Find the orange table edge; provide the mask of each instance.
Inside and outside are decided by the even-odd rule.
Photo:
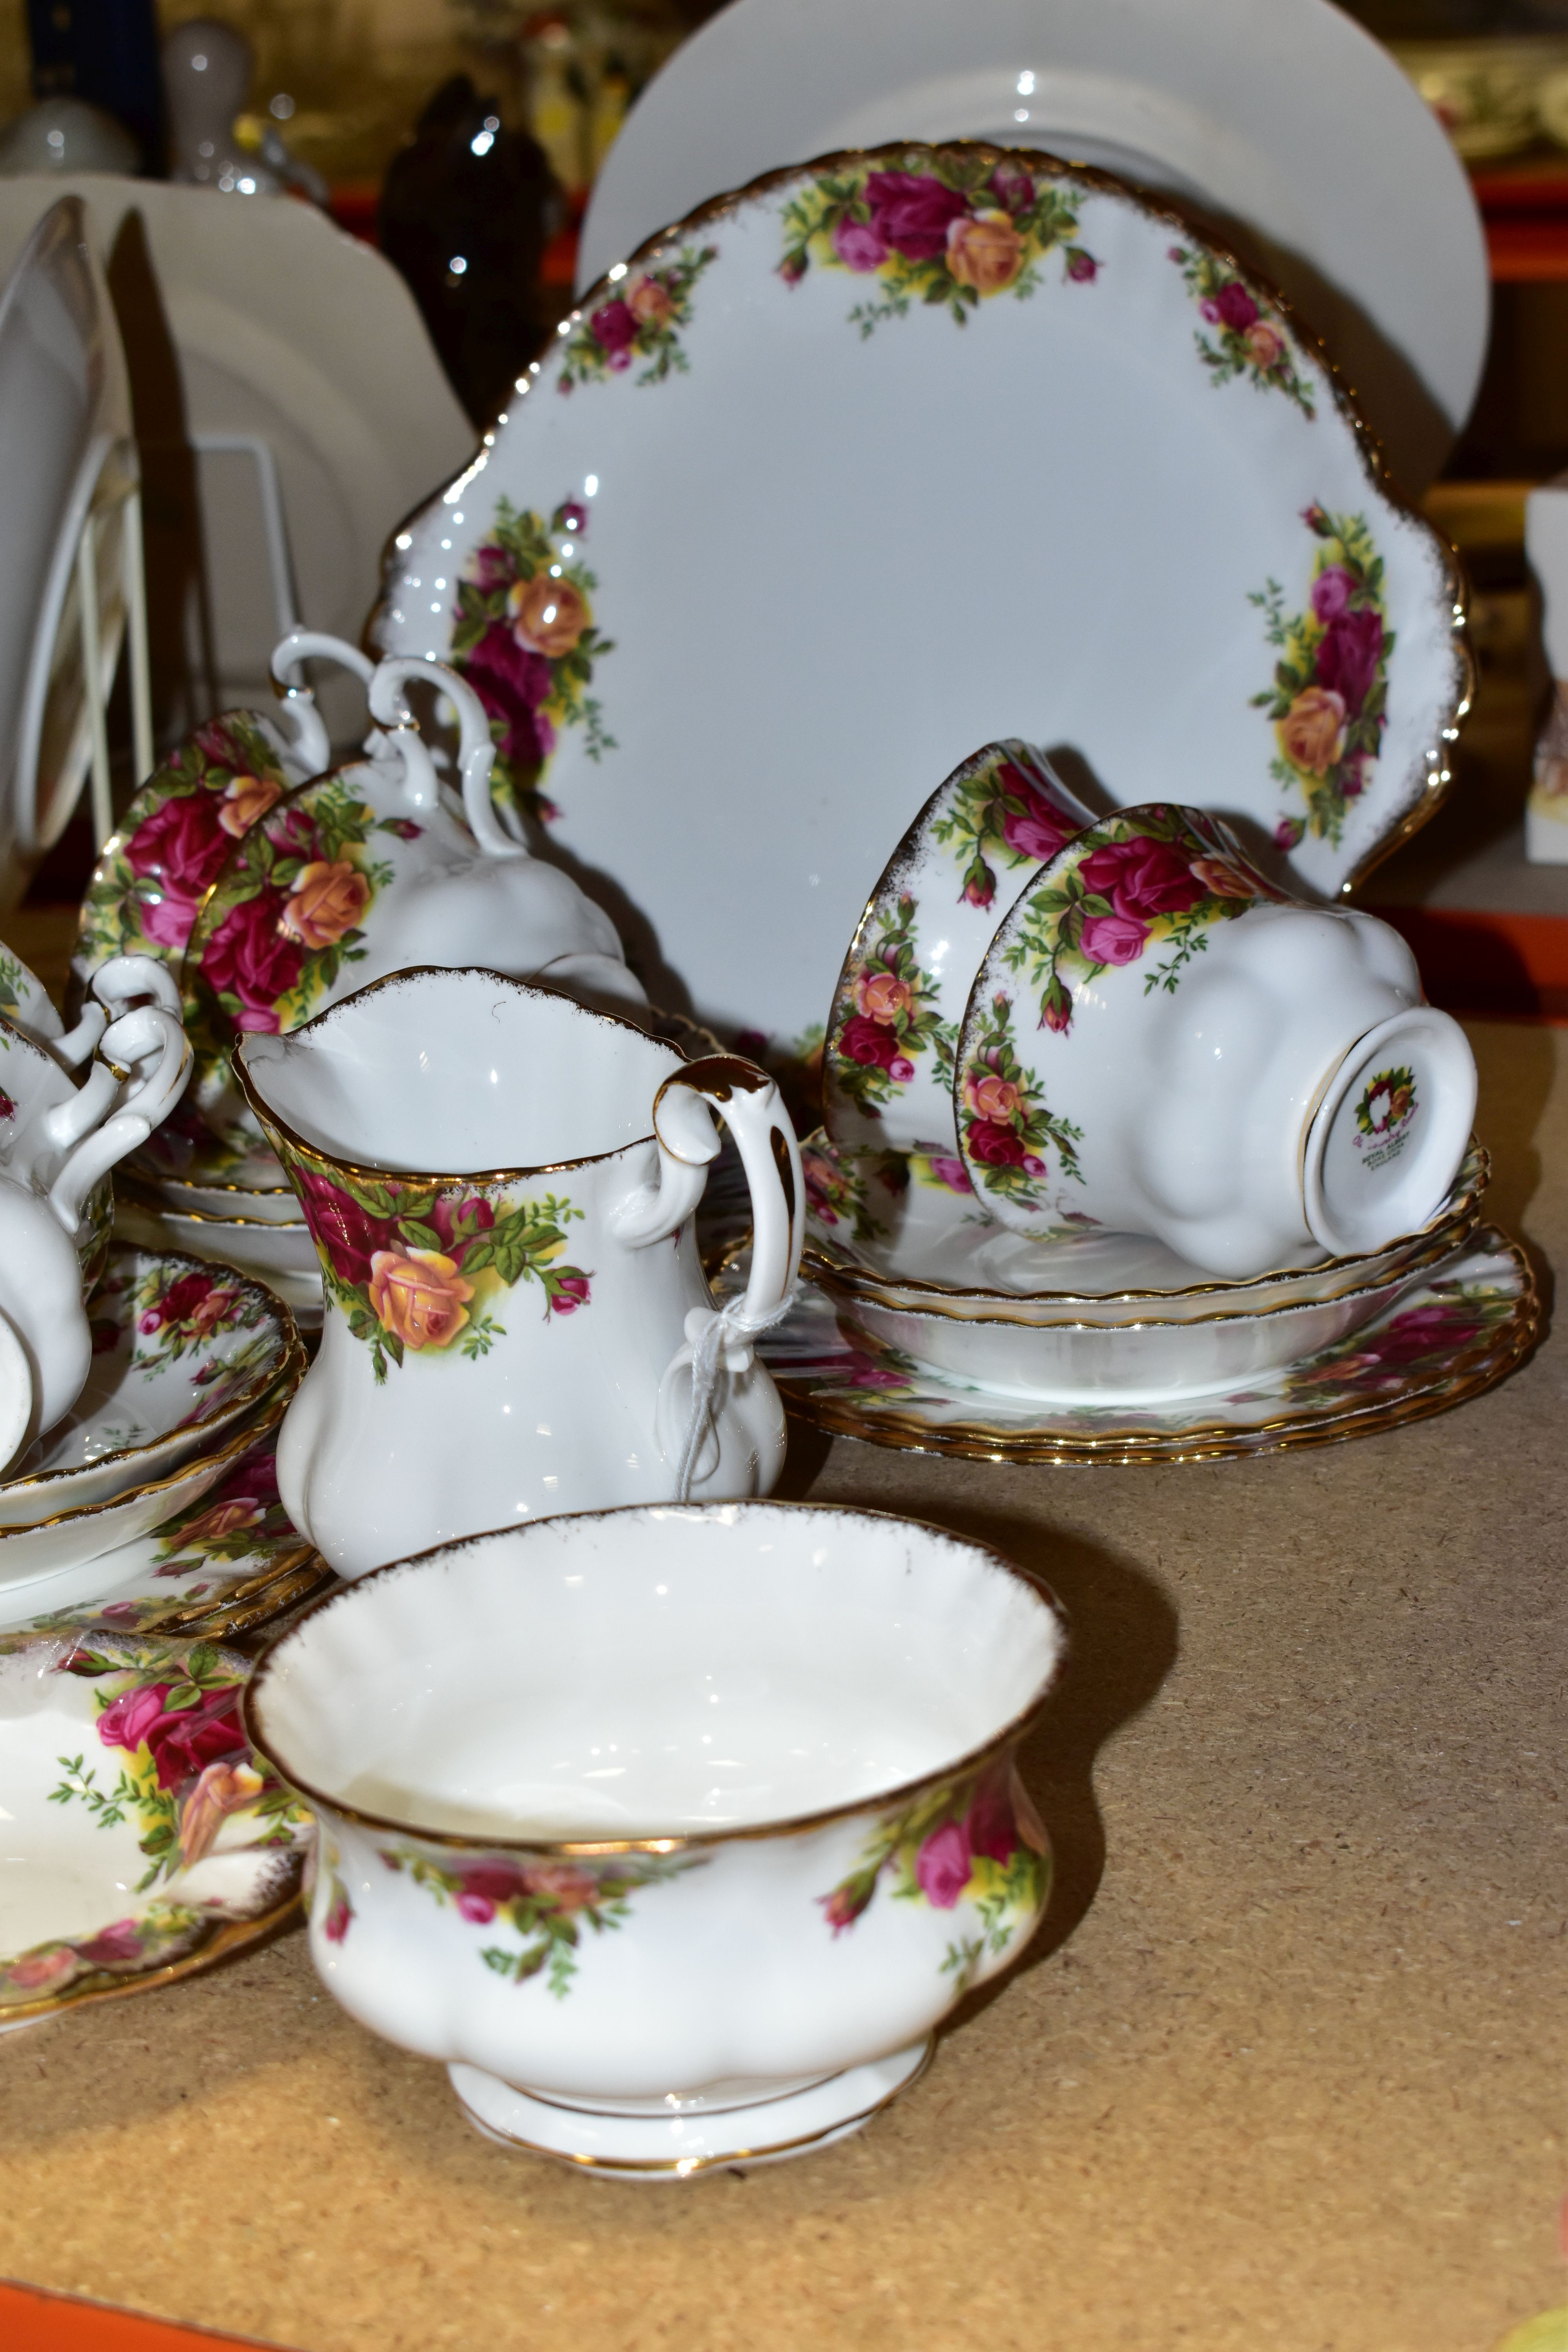
[[[196,2327],[188,2327],[83,2299],[52,2294],[17,2283],[0,2281],[0,2340],[9,2352],[198,2352],[202,2346],[261,2346],[261,2339],[237,2336]]]

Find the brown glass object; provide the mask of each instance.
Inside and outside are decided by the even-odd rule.
[[[479,96],[468,76],[455,76],[438,89],[421,116],[414,142],[392,162],[378,213],[380,247],[408,281],[453,387],[477,425],[488,423],[504,407],[517,379],[546,340],[537,280],[544,243],[558,223],[561,201],[542,150],[527,134],[503,126],[498,102]]]

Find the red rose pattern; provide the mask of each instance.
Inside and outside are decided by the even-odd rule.
[[[221,795],[201,789],[168,799],[140,825],[125,844],[125,860],[138,878],[158,886],[158,896],[142,898],[142,928],[159,945],[182,949],[187,942],[203,898],[217,877],[234,844],[220,824]]]
[[[1384,631],[1381,615],[1374,610],[1364,608],[1345,611],[1331,620],[1317,648],[1315,662],[1316,681],[1327,690],[1339,693],[1352,719],[1359,714],[1375,680],[1382,656]]]
[[[204,1693],[195,1706],[169,1712],[165,1706],[174,1684],[159,1683],[142,1686],[110,1704],[99,1717],[97,1727],[101,1743],[133,1753],[145,1744],[151,1751],[159,1787],[167,1790],[196,1778],[212,1761],[248,1756],[249,1750],[238,1720],[238,1686],[229,1685]]]
[[[281,931],[280,920],[287,900],[284,892],[268,886],[254,898],[233,907],[206,946],[202,960],[202,975],[217,994],[237,997],[241,1008],[236,1025],[242,1031],[275,1034],[281,1028],[276,1003],[296,988],[305,960],[305,950]]]
[[[1190,911],[1206,894],[1203,884],[1194,876],[1188,859],[1175,845],[1140,835],[1125,841],[1110,843],[1088,855],[1078,868],[1085,891],[1108,898],[1115,914],[1142,918]]]
[[[945,255],[949,225],[969,212],[969,199],[965,194],[947,187],[934,175],[893,172],[869,173],[865,185],[865,197],[871,213],[870,226],[883,244],[910,260],[927,261]]]
[[[552,691],[552,667],[546,658],[520,646],[509,627],[495,620],[464,658],[464,674],[478,693],[489,719],[502,726],[497,747],[504,757],[524,770],[540,768],[554,747],[554,730],[542,710]]]
[[[341,1281],[353,1287],[367,1288],[372,1278],[372,1261],[377,1253],[399,1246],[395,1221],[374,1217],[326,1175],[308,1169],[297,1171],[302,1216],[313,1241]]]

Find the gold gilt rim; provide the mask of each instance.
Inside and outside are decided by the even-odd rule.
[[[1365,1253],[1329,1259],[1293,1276],[1289,1270],[1275,1270],[1240,1281],[1214,1280],[1185,1286],[1179,1291],[1135,1288],[1117,1293],[1093,1294],[1047,1290],[1026,1293],[999,1293],[974,1286],[948,1286],[914,1276],[886,1275],[836,1255],[831,1245],[806,1239],[802,1262],[828,1286],[848,1296],[867,1295],[886,1305],[890,1292],[922,1293],[932,1299],[1095,1307],[1208,1296],[1244,1298],[1247,1292],[1272,1287],[1283,1280],[1344,1275],[1354,1286],[1357,1267],[1365,1267],[1378,1253]],[[1418,1231],[1419,1250],[1406,1262],[1412,1272],[1459,1244],[1476,1227],[1490,1177],[1490,1155],[1473,1134],[1458,1175],[1475,1163],[1474,1176],[1456,1200],[1451,1193],[1439,1213]],[[800,1149],[842,1157],[819,1127]],[[1139,1319],[1152,1323],[1226,1319],[1218,1309],[1214,1315],[1182,1318],[1152,1316]],[[1354,1287],[1309,1300],[1286,1302],[1286,1307],[1325,1303],[1358,1293]],[[1016,1321],[1028,1319],[1010,1314],[963,1319]],[[1264,1315],[1285,1309],[1247,1309],[1244,1305],[1236,1311],[1243,1316]],[[1376,1283],[1361,1286],[1381,1286],[1398,1278],[1398,1269]]]
[[[213,1932],[190,1951],[160,1967],[117,1982],[87,1986],[78,1992],[68,1991],[27,2003],[0,2006],[0,2031],[53,2014],[154,1990],[213,1966],[283,1926],[302,1905],[302,1892],[297,1884],[284,1898],[252,1919],[216,1923]]]
[[[274,1630],[280,1620],[312,1601],[337,1580],[334,1572],[322,1561],[315,1565],[300,1569],[291,1579],[262,1591],[242,1607],[229,1610],[219,1607],[209,1621],[193,1620],[184,1630],[191,1639],[238,1639]]]
[[[293,1370],[298,1357],[297,1380],[302,1377],[307,1362],[294,1318],[286,1302],[254,1277],[237,1273],[241,1286],[264,1297],[267,1310],[278,1321],[281,1349],[271,1368],[256,1373],[214,1419],[208,1433],[216,1436],[260,1402]],[[83,1476],[110,1464],[129,1464],[140,1454],[151,1454],[190,1431],[173,1430],[140,1444],[117,1448],[95,1458],[92,1463],[0,1480],[0,1498],[39,1493],[58,1482]],[[142,1244],[121,1243],[113,1246],[178,1262],[195,1270],[212,1272],[214,1263],[176,1250],[147,1251]],[[22,1532],[25,1527],[49,1523],[35,1520],[16,1526],[0,1526],[0,1535]],[[142,1488],[135,1486],[119,1490],[108,1501],[128,1499]],[[188,1456],[182,1466],[193,1466]]]
[[[286,1197],[292,1195],[292,1187],[286,1181],[276,1185],[248,1186],[211,1177],[190,1177],[152,1171],[140,1165],[128,1165],[124,1172],[135,1182],[153,1190],[203,1191],[234,1193],[251,1198]]]
[[[286,1367],[274,1381],[251,1420],[231,1433],[224,1445],[212,1454],[200,1454],[162,1478],[144,1483],[98,1504],[84,1506],[16,1528],[0,1529],[0,1565],[4,1562],[6,1543],[34,1535],[43,1529],[87,1520],[173,1489],[209,1468],[220,1472],[278,1424],[309,1363],[302,1344],[299,1344]]]
[[[411,1186],[481,1187],[525,1184],[536,1179],[603,1165],[656,1140],[652,1129],[606,1150],[557,1161],[524,1166],[452,1171],[383,1168],[354,1162],[297,1133],[265,1100],[242,1055],[251,1035],[238,1037],[229,1058],[247,1104],[268,1135],[284,1138],[292,1151],[364,1185],[394,1181]],[[304,1038],[372,995],[426,978],[479,978],[520,994],[567,1004],[583,1018],[630,1033],[646,1044],[677,1056],[677,1067],[665,1075],[667,1084],[694,1059],[673,1039],[655,1036],[631,1018],[584,1004],[540,981],[523,980],[483,967],[416,965],[386,974],[317,1013],[288,1034],[291,1040]]]
[[[1039,149],[1009,149],[989,140],[901,141],[839,150],[758,175],[737,189],[716,194],[621,257],[622,274],[649,266],[701,229],[802,179],[916,153],[957,151],[1021,166],[1036,177],[1070,178],[1196,240],[1237,273],[1281,317],[1300,346],[1321,367],[1330,399],[1348,429],[1370,490],[1424,535],[1436,562],[1450,618],[1452,676],[1446,710],[1435,719],[1433,746],[1406,775],[1415,787],[1408,807],[1339,885],[1334,898],[1350,898],[1370,873],[1435,815],[1454,787],[1453,745],[1474,700],[1478,672],[1468,628],[1469,582],[1458,550],[1426,512],[1405,496],[1390,471],[1381,446],[1326,345],[1270,278],[1167,194],[1157,198],[1112,173]],[[380,658],[379,628],[394,597],[390,583],[398,537],[486,463],[501,419],[531,382],[539,381],[554,352],[614,290],[606,275],[580,296],[483,434],[474,456],[395,525],[382,546],[380,590],[361,635],[364,651]]]
[[[1110,1466],[1244,1458],[1256,1454],[1311,1447],[1385,1431],[1448,1409],[1498,1384],[1526,1357],[1540,1335],[1543,1312],[1532,1272],[1518,1244],[1505,1246],[1523,1279],[1508,1323],[1438,1379],[1399,1396],[1331,1413],[1294,1413],[1243,1430],[1213,1423],[1163,1437],[1131,1432],[1093,1439],[991,1430],[979,1423],[951,1423],[938,1427],[896,1409],[874,1414],[838,1396],[829,1400],[815,1397],[788,1369],[771,1360],[768,1367],[789,1412],[812,1426],[897,1450],[1046,1465]]]
[[[148,1179],[132,1179],[120,1183],[118,1190],[125,1204],[152,1215],[210,1226],[220,1232],[237,1228],[289,1235],[302,1234],[309,1237],[309,1228],[302,1217],[283,1220],[222,1215],[215,1212],[183,1208],[169,1202]],[[202,1260],[203,1265],[216,1262]]]
[[[164,1613],[136,1627],[137,1635],[188,1639],[221,1639],[250,1632],[299,1600],[312,1596],[334,1573],[308,1542],[302,1539],[264,1570],[219,1593],[186,1602],[173,1602]]]
[[[1084,1331],[1105,1335],[1149,1330],[1203,1330],[1216,1325],[1260,1322],[1284,1316],[1314,1313],[1327,1307],[1392,1293],[1449,1256],[1468,1240],[1479,1220],[1479,1208],[1462,1222],[1433,1234],[1409,1259],[1374,1281],[1337,1290],[1322,1297],[1285,1300],[1273,1307],[1240,1307],[1180,1318],[1146,1314],[1107,1321],[1087,1314],[956,1313],[943,1307],[940,1291],[911,1302],[892,1296],[893,1285],[847,1284],[807,1253],[803,1251],[802,1271],[828,1295],[844,1300],[848,1307],[920,1318],[968,1329],[1004,1326],[1054,1333]],[[1098,1302],[1064,1294],[1035,1294],[1065,1308],[1090,1307]],[[992,1298],[995,1294],[952,1291],[947,1297]],[[1110,1303],[1121,1304],[1161,1294],[1129,1294]]]
[[[1110,1441],[1094,1448],[1069,1440],[1020,1439],[955,1427],[939,1430],[911,1421],[900,1427],[890,1413],[876,1424],[850,1410],[804,1398],[779,1382],[788,1412],[827,1433],[896,1450],[1023,1465],[1067,1467],[1160,1465],[1190,1462],[1238,1460],[1279,1451],[1305,1450],[1373,1435],[1436,1414],[1481,1393],[1502,1380],[1528,1352],[1536,1334],[1533,1323],[1495,1356],[1483,1360],[1465,1380],[1359,1413],[1323,1421],[1261,1424],[1244,1441],[1233,1434],[1200,1431],[1151,1446]]]
[[[687,2158],[635,2159],[586,2156],[533,2142],[489,2122],[458,2092],[464,2112],[487,2137],[579,2170],[626,2176],[675,2175],[691,2179],[704,2172],[787,2155],[868,2123],[922,2079],[933,2061],[935,2032],[928,2033],[921,2058],[911,2072],[874,2103],[814,2132],[742,2150]],[[529,2092],[523,2095],[559,2112],[586,2114]],[[779,2102],[758,2102],[760,2107]]]
[[[1064,1611],[1044,1579],[985,1541],[911,1515],[858,1504],[755,1496],[719,1505],[633,1504],[554,1514],[545,1519],[458,1538],[390,1562],[322,1593],[264,1648],[241,1692],[238,1709],[246,1739],[309,1806],[378,1835],[390,1833],[417,1844],[449,1850],[594,1859],[650,1853],[661,1855],[805,1834],[859,1815],[906,1807],[926,1790],[978,1775],[1016,1746],[1051,1700],[1071,1636]],[[978,1745],[901,1782],[803,1814],[741,1825],[615,1838],[563,1840],[439,1829],[372,1811],[320,1789],[293,1769],[262,1729],[258,1699],[285,1646],[318,1612],[352,1600],[380,1581],[533,1526],[612,1520],[653,1511],[703,1517],[710,1508],[740,1513],[765,1512],[886,1521],[983,1557],[988,1566],[1025,1591],[1056,1627],[1057,1649],[1028,1698]]]

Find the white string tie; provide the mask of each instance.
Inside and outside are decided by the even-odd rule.
[[[682,1504],[688,1502],[699,1456],[713,1420],[714,1400],[721,1353],[731,1372],[745,1371],[752,1361],[751,1342],[778,1322],[793,1305],[795,1285],[774,1308],[757,1318],[747,1313],[744,1295],[731,1300],[716,1311],[695,1307],[686,1318],[691,1380],[691,1410],[679,1469],[676,1500]],[[703,1320],[694,1335],[693,1327],[700,1316]]]

